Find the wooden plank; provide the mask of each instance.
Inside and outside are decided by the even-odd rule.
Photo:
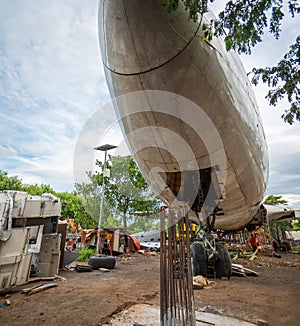
[[[256,257],[257,259],[256,253],[257,255],[258,249],[256,249],[254,253],[253,253],[249,259],[251,261],[255,259]]]
[[[27,294],[29,292],[34,289],[43,285],[43,283],[39,283],[29,288],[25,288],[21,290],[21,293]]]
[[[53,287],[57,287],[57,284],[55,283],[48,283],[46,284],[45,284],[39,287],[33,289],[27,293],[29,295],[43,291]]]
[[[232,273],[233,274],[240,276],[246,277],[246,274],[242,272],[235,270],[233,270]]]
[[[246,275],[252,275],[257,276],[260,274],[250,269],[244,267],[244,268]]]
[[[55,277],[36,277],[34,278],[30,278],[28,281],[28,283],[31,283],[39,281],[54,281],[55,279]]]

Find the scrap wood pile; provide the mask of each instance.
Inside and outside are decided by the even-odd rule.
[[[46,290],[50,288],[57,287],[57,284],[55,283],[49,283],[43,284],[42,282],[31,287],[23,289],[21,292],[21,293],[29,295],[40,292]]]
[[[92,270],[92,266],[91,266],[87,264],[80,263],[76,263],[75,268],[76,271],[79,272],[91,272]]]
[[[260,275],[258,273],[239,264],[232,263],[232,275],[241,276],[245,277],[248,276],[256,276]]]
[[[34,294],[39,292],[44,291],[51,288],[57,287],[57,283],[55,281],[59,280],[65,282],[67,282],[67,279],[64,277],[57,275],[52,276],[54,277],[41,277],[31,278],[29,281],[29,283],[40,282],[30,287],[22,289],[21,292],[21,293],[29,295]],[[45,283],[43,282],[47,281],[49,282],[50,283]],[[48,281],[52,281],[53,282],[50,282]]]
[[[258,250],[257,248],[255,251],[256,252],[248,251],[244,249],[239,248],[237,251],[231,252],[230,251],[230,255],[233,261],[239,259],[237,258],[242,258],[249,259],[251,261],[257,258],[257,254]]]

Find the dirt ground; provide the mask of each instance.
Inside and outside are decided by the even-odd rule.
[[[21,293],[19,287],[15,293],[10,294],[11,305],[0,309],[0,325],[76,325],[101,325],[116,313],[136,303],[146,303],[159,305],[159,256],[146,256],[139,254],[134,254],[129,257],[118,258],[116,268],[107,273],[96,271],[91,272],[60,271],[59,275],[66,278],[68,282],[56,281],[58,286],[29,296]],[[258,320],[263,320],[272,325],[300,325],[300,255],[284,254],[279,258],[265,256],[261,254],[254,262],[239,259],[237,263],[241,264],[258,272],[258,277],[251,276],[243,277],[234,276],[230,279],[217,280],[217,286],[211,289],[194,290],[195,303],[196,309],[238,318],[258,324]],[[4,301],[4,297],[0,297],[0,303]]]

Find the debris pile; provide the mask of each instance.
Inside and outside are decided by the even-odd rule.
[[[241,276],[245,277],[248,276],[256,276],[260,275],[258,273],[239,264],[232,263],[232,275]]]
[[[210,281],[205,277],[201,275],[198,275],[193,277],[193,287],[196,289],[211,288],[215,287],[217,283],[214,281]]]

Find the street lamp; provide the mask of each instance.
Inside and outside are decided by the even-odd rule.
[[[107,152],[112,149],[116,148],[117,146],[106,144],[105,145],[99,146],[93,149],[98,150],[106,152],[105,153],[103,169],[103,176],[102,183],[101,196],[100,209],[98,223],[98,230],[97,249],[96,247],[98,255],[100,252],[100,244],[101,246],[100,240],[100,236],[102,217],[103,206],[104,196],[105,183],[104,181],[106,165],[107,157]],[[102,254],[102,249],[101,252]]]

